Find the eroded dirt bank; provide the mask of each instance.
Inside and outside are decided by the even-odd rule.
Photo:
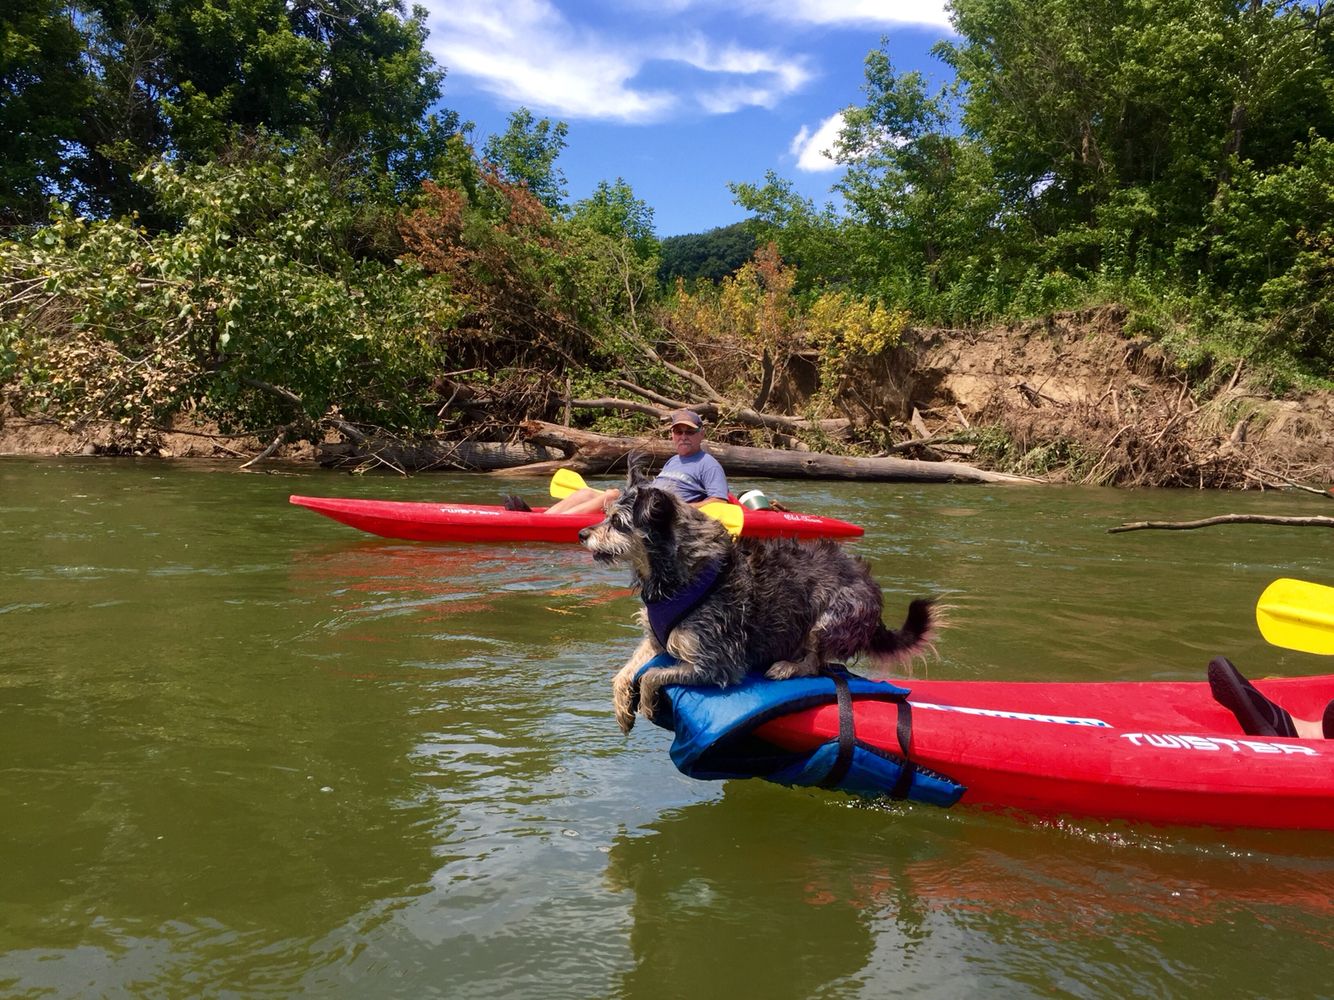
[[[892,375],[911,435],[935,441],[914,449],[923,456],[967,461],[980,466],[1048,475],[1057,480],[1123,485],[1247,488],[1300,484],[1324,488],[1334,482],[1334,392],[1315,392],[1282,401],[1269,398],[1252,388],[1244,365],[1191,382],[1169,356],[1146,339],[1126,335],[1122,310],[1110,309],[1054,315],[1042,321],[964,330],[918,330],[906,341]],[[216,428],[182,422],[172,431],[149,431],[131,440],[115,426],[97,426],[74,430],[8,413],[0,424],[0,455],[142,454],[168,458],[236,459],[238,465],[261,453],[267,443],[254,437],[221,435]],[[318,448],[303,443],[282,450],[284,460],[317,460]]]
[[[1114,485],[1243,488],[1299,482],[1324,487],[1334,480],[1334,393],[1315,392],[1282,401],[1269,398],[1251,387],[1244,364],[1192,383],[1170,356],[1146,339],[1126,335],[1121,309],[1055,315],[1044,321],[966,331],[934,331],[925,334],[912,374],[921,385],[914,394],[929,398],[937,417],[957,407],[954,420],[1002,427],[1012,443],[1011,456],[1021,453],[1057,466],[1056,478]]]

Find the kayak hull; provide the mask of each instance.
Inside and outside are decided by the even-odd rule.
[[[1065,816],[1227,827],[1334,830],[1334,741],[1244,736],[1230,713],[1214,702],[1206,682],[1077,683],[905,681],[913,705],[911,759],[968,786],[961,803],[992,809],[1014,809],[1046,817]],[[828,706],[783,716],[757,729],[758,736],[786,749],[805,749],[838,736],[837,707]],[[1334,674],[1315,677],[1256,681],[1256,686],[1300,717],[1319,718],[1334,694]],[[857,702],[855,713],[858,738],[898,754],[896,706],[882,702]]]
[[[599,513],[548,515],[541,507],[529,512],[507,510],[501,506],[313,497],[291,495],[290,502],[366,532],[393,539],[438,542],[516,543],[523,542],[577,543],[579,530],[603,520]],[[843,538],[861,537],[863,528],[837,519],[802,513],[746,510],[741,534],[746,537]]]

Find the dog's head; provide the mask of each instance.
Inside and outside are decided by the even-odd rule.
[[[670,589],[677,579],[688,579],[699,563],[725,553],[732,543],[728,532],[719,522],[706,516],[668,491],[655,488],[637,465],[632,463],[625,488],[602,522],[584,529],[579,534],[580,542],[601,562],[630,564],[642,585],[653,581],[659,585],[650,589]]]

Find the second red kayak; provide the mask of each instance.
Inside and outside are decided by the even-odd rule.
[[[366,532],[389,538],[436,542],[540,542],[577,543],[579,530],[602,521],[601,514],[547,515],[544,507],[525,512],[507,510],[500,506],[312,497],[291,495],[290,502]],[[742,537],[853,538],[862,536],[865,530],[856,524],[822,516],[795,512],[744,509],[744,519],[741,533]]]
[[[1334,740],[1243,736],[1233,716],[1215,701],[1206,682],[1010,682],[906,680],[912,707],[910,758],[968,787],[960,802],[993,809],[1015,809],[1045,816],[1076,816],[1163,823],[1334,831]],[[838,709],[831,705],[790,714],[763,724],[756,734],[784,748],[806,749],[839,736]],[[1318,718],[1334,694],[1334,675],[1255,681],[1256,686],[1301,718]],[[854,711],[857,737],[897,755],[899,712],[892,702],[858,702]]]

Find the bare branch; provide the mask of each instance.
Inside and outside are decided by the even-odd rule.
[[[283,442],[288,432],[289,427],[285,426],[280,429],[267,447],[257,455],[241,465],[240,469],[245,470],[273,454]]]
[[[1294,526],[1334,527],[1334,517],[1313,516],[1309,517],[1289,517],[1265,515],[1227,514],[1188,522],[1161,522],[1155,521],[1129,522],[1107,529],[1108,533],[1117,533],[1144,529],[1187,530],[1223,524],[1243,523]]]

